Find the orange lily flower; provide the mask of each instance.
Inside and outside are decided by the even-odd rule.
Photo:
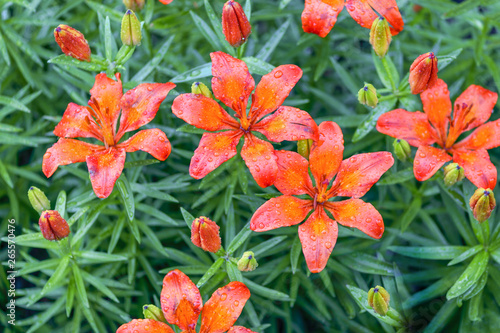
[[[319,125],[319,139],[315,142],[308,161],[297,153],[285,151],[276,151],[279,173],[274,185],[283,195],[269,200],[256,211],[251,219],[251,229],[259,232],[271,230],[281,227],[296,225],[303,221],[312,210],[312,214],[299,228],[299,236],[304,254],[309,270],[314,273],[322,272],[335,245],[338,234],[337,222],[345,226],[357,228],[371,237],[378,239],[383,235],[384,225],[380,213],[370,204],[358,199],[366,194],[371,187],[395,162],[390,152],[365,153],[353,156],[343,161],[343,137],[341,129],[336,123],[328,121]],[[351,197],[351,199],[340,201],[328,201],[336,196]],[[311,199],[305,200],[293,196],[308,194]],[[309,167],[315,182],[314,186],[308,171]],[[336,220],[330,219],[325,210],[329,211]]]
[[[500,120],[495,121],[484,124],[489,118],[497,101],[498,95],[491,91],[476,85],[469,86],[456,100],[452,119],[452,107],[448,88],[444,80],[438,79],[435,85],[420,94],[422,100],[424,112],[411,112],[401,109],[397,109],[382,115],[377,121],[377,131],[399,139],[405,139],[411,145],[418,148],[414,161],[414,175],[417,180],[424,181],[431,177],[447,162],[452,160],[463,168],[466,177],[475,185],[480,188],[494,188],[497,181],[497,170],[490,160],[487,150],[500,146]],[[478,128],[461,141],[456,143],[461,133]],[[436,143],[440,148],[432,147]]]
[[[345,5],[347,10],[353,19],[362,27],[370,29],[374,21],[379,15],[385,18],[391,26],[390,28],[392,35],[396,35],[403,29],[404,23],[395,0],[305,0],[305,6],[302,15],[302,24],[304,32],[316,34],[321,37],[325,37],[331,30],[335,24],[340,13]]]
[[[244,62],[222,52],[211,53],[212,63],[212,87],[215,97],[235,112],[235,116],[239,121],[235,120],[214,100],[199,94],[182,94],[173,101],[172,110],[175,115],[193,126],[209,131],[228,130],[215,133],[204,133],[191,161],[189,171],[193,178],[200,179],[237,154],[237,146],[241,137],[245,138],[241,155],[258,185],[264,187],[273,185],[278,171],[273,145],[256,137],[251,131],[259,132],[274,142],[290,140],[314,139],[317,135],[317,126],[308,113],[299,109],[281,105],[302,75],[302,70],[296,65],[284,65],[277,67],[271,72],[263,76],[252,97],[252,102],[248,116],[246,111],[248,99],[256,84]],[[276,110],[275,114],[262,118]]]
[[[116,181],[121,174],[123,169],[127,152],[144,151],[161,161],[165,160],[170,154],[171,146],[165,134],[160,129],[149,129],[140,131],[124,142],[118,143],[125,133],[136,130],[152,120],[169,91],[176,86],[172,83],[144,83],[123,94],[122,84],[120,74],[116,74],[117,81],[109,78],[102,72],[96,76],[95,84],[90,91],[91,97],[87,106],[81,106],[73,103],[69,104],[61,120],[54,130],[54,134],[60,138],[52,147],[48,149],[43,158],[43,172],[48,177],[52,176],[58,166],[87,161],[88,168],[93,189],[98,198],[107,198],[111,193]],[[71,138],[93,138],[103,142],[105,146],[92,144]],[[116,130],[119,117],[120,123],[118,131]]]

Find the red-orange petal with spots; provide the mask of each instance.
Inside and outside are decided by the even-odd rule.
[[[250,226],[251,230],[259,232],[277,229],[277,228],[295,225],[303,221],[312,208],[312,201],[300,199],[292,196],[283,196],[273,198],[269,200],[260,207],[257,210],[251,218]]]
[[[337,222],[347,227],[356,228],[373,238],[380,239],[384,231],[384,223],[381,215],[372,204],[363,201],[359,199],[349,199],[349,200],[334,202],[329,202],[325,203],[325,207],[331,212]]]
[[[500,146],[500,119],[494,121],[486,123],[481,125],[477,128],[467,137],[463,140],[454,145],[453,148],[472,149],[470,150],[483,149],[491,149]]]
[[[216,290],[204,306],[202,313],[200,333],[222,333],[228,331],[236,321],[240,315],[242,310],[250,296],[250,291],[243,282],[234,281]]]
[[[135,333],[139,332],[158,333],[174,333],[173,329],[166,324],[152,319],[135,319],[127,323],[122,325],[117,329],[116,333]]]
[[[339,169],[337,176],[332,185],[331,194],[338,196],[343,196],[357,198],[364,196],[369,190],[394,163],[394,160],[391,153],[387,152],[376,152],[374,153],[367,153],[355,155],[343,161]]]
[[[415,178],[419,181],[424,181],[432,177],[446,162],[451,160],[453,158],[444,150],[439,148],[435,148],[430,146],[420,146],[417,151],[414,161],[414,172]]]
[[[78,140],[61,138],[44,154],[43,159],[42,170],[46,177],[51,177],[56,170],[58,166],[82,162],[86,161],[87,156],[104,149],[104,146],[94,145]]]
[[[336,243],[338,235],[338,226],[336,221],[330,219],[325,212],[322,207],[318,207],[309,217],[306,222],[299,226],[299,236],[307,265],[309,269],[312,273],[319,273],[325,268],[331,253]]]
[[[227,106],[233,110],[241,117],[246,114],[247,101],[255,86],[254,78],[249,73],[247,65],[241,60],[235,58],[223,52],[218,52],[211,53],[212,65],[212,87],[214,96]]]
[[[122,98],[123,92],[121,77],[119,73],[116,74],[117,81],[107,77],[106,73],[101,73],[95,76],[95,83],[93,87],[90,91],[91,99],[95,99],[102,115],[103,119],[98,119],[101,121],[106,123],[106,126],[110,126],[113,130],[116,126],[120,111],[120,99]]]
[[[169,141],[165,133],[158,129],[149,129],[145,130],[142,130],[138,132],[130,138],[117,146],[117,148],[124,148],[128,152],[134,152],[138,150],[144,151],[150,154],[157,159],[163,161],[168,157],[171,151],[171,146]]]
[[[236,147],[241,137],[242,133],[237,131],[225,131],[227,132],[211,133],[204,133],[198,147],[195,151],[190,163],[189,172],[192,177],[196,179],[200,179],[204,177],[209,173],[237,154]]]
[[[109,149],[97,152],[87,157],[86,160],[90,176],[91,183],[95,194],[100,198],[107,198],[113,190],[115,182],[120,176],[124,167],[126,153],[124,149],[118,149],[111,146]]]
[[[161,308],[168,323],[175,325],[179,325],[179,321],[189,326],[193,324],[196,325],[200,313],[202,309],[202,299],[199,291],[195,284],[184,273],[176,269],[166,275],[163,280],[163,285],[160,298]],[[183,299],[190,303],[192,312],[184,313],[182,318],[178,318],[177,308]],[[184,317],[186,314],[190,314],[188,318]],[[180,328],[187,329],[183,327]]]
[[[175,115],[191,125],[209,131],[216,131],[226,129],[238,128],[240,127],[239,123],[235,120],[214,100],[199,94],[182,94],[174,99],[172,106],[172,111]]]
[[[345,0],[306,0],[304,9],[301,17],[303,30],[307,33],[312,33],[322,37],[326,37],[336,23],[338,15],[343,9]]]
[[[94,138],[103,141],[103,137],[98,126],[95,122],[90,112],[88,106],[81,106],[74,103],[70,103],[65,111],[61,120],[55,128],[53,132],[56,136],[66,138],[77,138],[75,137]]]
[[[461,166],[464,170],[465,177],[470,180],[473,184],[479,188],[485,188],[494,189],[497,182],[497,170],[490,160],[488,152],[484,149],[474,150],[476,151],[458,149],[453,151],[453,161]]]
[[[278,173],[274,185],[279,191],[285,195],[299,195],[313,192],[313,186],[308,170],[309,163],[304,157],[297,153],[283,150],[279,151],[275,151],[275,156],[277,157]]]
[[[123,134],[137,129],[153,120],[157,113],[161,104],[169,93],[176,85],[169,82],[167,83],[147,83],[141,84],[125,93],[120,102],[120,106],[122,110],[119,129],[116,140],[119,140]]]
[[[273,146],[268,142],[262,140],[251,134],[246,136],[245,137],[245,142],[241,151],[241,155],[255,180],[259,186],[264,188],[270,186],[275,182],[278,170]]]
[[[486,122],[489,118],[498,99],[498,94],[477,85],[471,85],[455,100],[454,117],[458,117],[457,112],[457,105],[463,111],[465,105],[465,109],[470,108],[465,117],[463,123],[465,125],[463,131],[468,131]]]
[[[402,109],[396,109],[381,115],[378,120],[376,127],[379,132],[398,139],[403,139],[413,146],[418,147],[422,145],[430,145],[436,142],[437,134],[435,130],[431,126],[429,122],[428,116],[424,113],[418,111],[414,112],[410,112]]]
[[[423,104],[423,109],[432,125],[441,132],[442,139],[445,139],[447,126],[449,121],[448,120],[451,114],[452,107],[448,87],[446,83],[439,78],[433,87],[423,91],[420,96]]]
[[[317,125],[308,113],[297,108],[285,106],[280,106],[275,113],[265,118],[257,124],[251,127],[252,129],[264,134],[269,140],[275,142],[304,140],[305,139],[316,139],[318,135],[317,132]]]
[[[173,2],[173,0],[159,0],[162,4],[167,5]]]
[[[182,298],[177,307],[175,312],[176,320],[175,324],[185,332],[195,332],[198,316],[199,318],[199,312],[193,306],[186,298]]]
[[[263,76],[256,88],[255,92],[252,98],[252,105],[249,114],[249,118],[255,121],[276,110],[284,101],[286,99],[293,88],[302,76],[302,71],[297,65],[282,65],[275,68],[269,73]]]
[[[342,132],[339,126],[335,122],[325,121],[319,125],[318,130],[319,135],[317,140],[313,144],[309,158],[310,169],[316,181],[316,185],[326,182],[330,182],[338,171],[343,157],[344,142]]]
[[[226,333],[257,333],[247,328],[240,326],[234,326]]]
[[[346,9],[354,20],[363,27],[370,29],[374,20],[379,16],[375,11],[375,10],[389,22],[392,35],[396,35],[403,29],[404,23],[395,0],[346,0]]]

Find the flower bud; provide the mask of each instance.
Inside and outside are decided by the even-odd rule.
[[[258,264],[252,251],[245,251],[240,260],[238,261],[237,266],[240,271],[245,271],[243,272],[251,271],[255,270],[258,266]]]
[[[166,322],[166,321],[161,309],[152,304],[148,304],[143,306],[143,314],[145,319],[150,319],[162,322]]]
[[[390,300],[390,296],[388,292],[384,288],[380,286],[376,286],[375,288],[371,288],[368,293],[368,303],[375,311],[377,313],[382,316],[385,316],[390,308],[389,304]]]
[[[444,169],[444,182],[447,186],[451,186],[460,181],[464,179],[464,177],[465,177],[463,168],[456,163],[449,163]]]
[[[378,102],[377,92],[374,86],[370,84],[366,83],[365,83],[364,87],[359,90],[358,95],[358,102],[364,105],[367,105],[373,108],[377,106]]]
[[[50,208],[50,202],[46,196],[43,191],[42,192],[39,188],[32,186],[31,186],[28,192],[28,197],[30,202],[32,206],[37,212],[41,214],[43,211],[51,209]]]
[[[370,38],[369,40],[376,54],[381,58],[385,57],[389,49],[390,44],[392,39],[392,36],[389,25],[387,21],[384,17],[379,17],[373,21],[370,32]]]
[[[60,24],[54,31],[54,36],[56,41],[60,47],[63,53],[76,59],[89,62],[91,59],[91,51],[89,46],[83,34],[79,31],[67,25]]]
[[[433,52],[430,52],[419,56],[413,63],[410,68],[409,82],[412,94],[419,94],[428,89],[433,87],[436,83],[438,78],[437,73],[438,73],[438,69],[437,65],[438,61]]]
[[[132,10],[132,11],[136,11],[140,10],[144,7],[145,3],[145,0],[123,0],[123,2],[126,8]]]
[[[246,15],[243,10],[242,6],[237,2],[232,0],[228,0],[225,4],[223,8],[222,17],[222,22],[223,32],[227,41],[234,47],[237,47],[243,44],[251,33],[251,26]]]
[[[411,148],[407,141],[403,139],[395,139],[393,143],[394,153],[399,160],[401,161],[405,161],[410,158],[411,154]]]
[[[479,223],[483,222],[489,218],[492,212],[496,205],[496,203],[493,192],[491,189],[478,188],[470,199],[469,203],[472,210],[474,216]]]
[[[413,11],[416,13],[420,12],[423,8],[423,6],[419,5],[414,5],[413,7]]]
[[[123,17],[121,27],[121,38],[123,45],[134,46],[140,45],[142,36],[141,33],[141,25],[134,12],[129,9]]]
[[[213,98],[213,96],[209,88],[204,84],[200,82],[194,82],[191,87],[191,90],[193,94],[200,94],[206,97],[214,99]]]
[[[47,210],[42,212],[39,221],[39,226],[41,231],[44,238],[48,240],[60,240],[68,236],[70,232],[69,226],[67,222],[61,217],[58,211],[52,210]]]
[[[219,233],[219,226],[214,222],[207,218],[202,216],[194,220],[191,227],[191,239],[193,244],[203,249],[203,250],[215,253],[221,248],[221,239]]]
[[[303,140],[299,140],[297,143],[297,151],[299,154],[307,159],[308,159],[312,148],[313,142],[313,140],[311,139],[305,139]]]

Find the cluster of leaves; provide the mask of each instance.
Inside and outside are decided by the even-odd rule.
[[[467,203],[474,190],[469,182],[447,189],[438,175],[424,183],[415,182],[410,163],[398,162],[364,198],[378,208],[384,218],[386,233],[378,242],[359,232],[341,228],[337,245],[325,270],[312,276],[304,263],[296,226],[258,234],[250,231],[248,221],[257,208],[269,198],[279,194],[274,188],[262,189],[256,185],[240,157],[233,158],[199,182],[188,176],[189,160],[200,139],[199,131],[173,116],[170,109],[174,96],[188,91],[193,80],[210,84],[210,52],[219,50],[237,55],[222,37],[220,18],[223,1],[175,1],[168,6],[149,0],[141,13],[143,42],[125,64],[116,64],[121,19],[125,9],[121,1],[30,1],[0,1],[0,213],[0,236],[6,236],[8,219],[16,219],[17,322],[7,330],[23,332],[70,331],[114,331],[120,324],[141,316],[141,304],[159,304],[162,276],[176,267],[190,276],[200,289],[205,300],[218,287],[233,279],[243,281],[253,293],[238,322],[259,332],[349,331],[364,332],[382,331],[393,332],[391,318],[378,316],[366,303],[368,288],[381,284],[391,293],[391,306],[405,316],[405,328],[411,331],[484,331],[500,326],[500,224],[494,215],[480,226],[471,215]],[[334,29],[325,39],[302,33],[300,17],[304,2],[296,0],[242,2],[254,29],[242,53],[253,76],[265,75],[275,66],[291,63],[300,66],[305,74],[284,104],[309,111],[317,123],[333,119],[344,129],[345,157],[361,152],[391,150],[391,140],[373,130],[379,115],[400,106],[410,111],[421,110],[420,99],[407,93],[407,74],[410,63],[420,54],[433,50],[439,58],[440,77],[449,83],[452,100],[470,84],[478,84],[494,91],[500,91],[499,20],[500,6],[496,1],[398,0],[405,23],[404,30],[394,39],[385,65],[372,54],[367,32],[342,12]],[[143,153],[130,154],[114,192],[105,200],[95,198],[84,165],[64,166],[48,181],[41,172],[41,158],[55,138],[51,133],[69,102],[85,105],[97,71],[121,71],[126,91],[142,82],[175,82],[177,87],[163,103],[152,125],[166,132],[173,146],[172,155],[162,164]],[[208,254],[190,243],[188,227],[196,216],[208,216],[221,226],[221,235],[226,252],[237,259],[246,250],[253,251],[260,264],[256,271],[240,273],[232,260]],[[71,244],[46,241],[37,230],[38,217],[30,207],[26,193],[31,184],[42,188],[71,226]],[[62,57],[51,32],[62,22],[83,31],[97,60],[88,64]],[[385,97],[374,110],[358,104],[356,96],[364,81],[373,83]],[[1,290],[7,289],[6,276],[7,266],[1,266]],[[498,149],[489,151],[493,164],[500,165]],[[7,261],[6,238],[2,240],[1,261]],[[283,143],[281,149],[296,150],[296,143]],[[8,318],[2,308],[0,320],[6,326]],[[2,304],[6,303],[6,293],[2,292]],[[414,10],[414,3],[424,8]]]

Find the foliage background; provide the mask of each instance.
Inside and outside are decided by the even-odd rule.
[[[231,279],[243,279],[253,294],[238,322],[260,332],[394,332],[390,326],[358,306],[355,296],[364,297],[352,285],[365,291],[380,283],[391,293],[391,305],[406,315],[409,331],[492,332],[499,328],[500,247],[500,225],[494,215],[480,226],[472,219],[467,203],[475,188],[468,182],[446,190],[438,176],[425,183],[415,182],[409,162],[398,162],[364,198],[380,209],[387,229],[380,242],[343,227],[326,270],[320,274],[309,274],[300,250],[296,226],[260,234],[249,232],[247,222],[257,207],[278,191],[258,188],[239,156],[199,182],[188,176],[189,160],[200,139],[199,132],[186,126],[170,112],[171,102],[177,94],[187,92],[195,79],[210,84],[209,52],[228,49],[217,37],[220,32],[202,33],[203,23],[212,28],[204,1],[175,1],[168,7],[151,0],[138,15],[144,22],[142,44],[122,71],[126,91],[139,83],[175,81],[177,88],[169,94],[150,126],[164,129],[174,148],[166,162],[148,165],[146,153],[128,154],[125,178],[108,199],[98,200],[92,192],[84,164],[61,167],[50,180],[41,173],[41,160],[47,148],[56,140],[52,131],[70,101],[85,105],[96,71],[47,62],[61,53],[53,37],[53,29],[62,22],[84,32],[94,54],[106,57],[106,51],[120,48],[120,21],[125,9],[121,1],[0,0],[0,200],[2,248],[0,260],[7,262],[6,237],[8,219],[16,219],[17,249],[17,321],[6,332],[63,332],[114,331],[123,323],[142,316],[141,304],[158,303],[162,277],[171,269],[180,268],[196,282],[210,267],[216,258],[193,246],[189,239],[190,216],[207,215],[221,226],[222,245],[237,257],[247,250],[254,250],[260,266],[255,272],[240,274],[231,262],[224,263],[201,288],[204,299]],[[249,67],[256,80],[272,66],[290,63],[300,66],[305,73],[285,103],[309,111],[317,123],[334,119],[344,131],[346,157],[362,152],[391,150],[393,141],[373,130],[373,115],[401,106],[412,111],[421,109],[420,98],[408,94],[405,79],[411,62],[422,53],[433,51],[442,58],[439,76],[449,84],[453,101],[469,84],[478,84],[496,92],[500,91],[499,53],[500,5],[496,1],[398,0],[405,23],[404,30],[394,38],[389,55],[399,78],[395,92],[381,80],[387,75],[377,70],[368,40],[368,30],[359,27],[344,10],[330,35],[324,39],[303,33],[300,20],[303,0],[251,0],[252,34],[245,48],[245,57],[254,57]],[[73,257],[65,259],[57,244],[39,238],[36,212],[30,207],[26,193],[31,184],[42,188],[71,224]],[[395,95],[374,110],[358,104],[356,94],[365,82],[373,83],[383,95]],[[471,299],[446,298],[447,291],[458,281]],[[6,265],[1,268],[2,305],[7,301]],[[219,19],[224,1],[209,1]],[[494,165],[498,165],[500,155],[497,148],[489,152]],[[114,41],[106,40],[106,16],[109,20]],[[59,273],[56,284],[44,288],[49,278]],[[296,143],[283,143],[281,149],[296,150]],[[7,317],[3,306],[0,321],[7,327]],[[491,119],[498,119],[497,107]],[[424,7],[415,12],[414,4]]]

